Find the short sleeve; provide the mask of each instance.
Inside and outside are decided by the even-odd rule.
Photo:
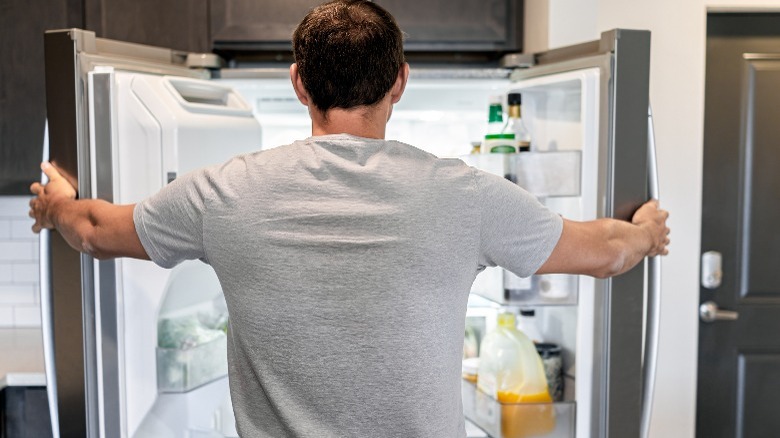
[[[560,238],[563,225],[562,218],[542,205],[536,198],[520,187],[501,177],[480,171],[475,171],[477,192],[481,215],[479,262],[480,266],[500,266],[522,277],[527,277],[535,273],[548,258]]]
[[[205,259],[205,251],[203,241],[203,217],[211,191],[209,182],[204,171],[195,171],[178,178],[154,195],[137,204],[133,213],[135,229],[144,248],[152,261],[162,267],[170,268],[185,260],[196,259]]]

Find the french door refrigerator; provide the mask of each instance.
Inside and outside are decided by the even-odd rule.
[[[653,164],[654,152],[648,152],[649,32],[619,29],[603,33],[600,40],[532,55],[507,55],[501,68],[479,69],[412,68],[409,85],[388,126],[387,135],[444,156],[460,156],[471,165],[510,176],[555,211],[577,221],[608,217],[627,219],[648,197],[648,167]],[[225,351],[226,312],[218,280],[208,265],[193,260],[168,271],[146,261],[126,259],[99,261],[71,250],[57,232],[41,234],[41,286],[45,358],[54,436],[198,437],[236,436],[227,384]],[[306,110],[294,98],[286,66],[219,69],[212,55],[201,55],[98,38],[90,31],[71,29],[45,33],[46,87],[51,160],[78,188],[80,198],[99,198],[121,204],[141,201],[186,171],[225,160],[238,153],[282,145],[310,134]],[[562,346],[566,388],[563,400],[546,406],[504,406],[464,383],[463,400],[465,416],[492,436],[513,436],[513,423],[529,417],[524,408],[542,409],[554,422],[538,436],[627,437],[645,434],[651,400],[657,330],[658,270],[654,261],[613,279],[558,275],[532,277],[523,293],[505,293],[500,268],[487,268],[475,281],[468,315],[492,319],[499,308],[534,307],[544,340]],[[534,151],[515,155],[469,155],[470,143],[483,137],[489,96],[521,92]]]

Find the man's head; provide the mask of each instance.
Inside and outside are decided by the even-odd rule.
[[[402,34],[392,15],[376,4],[365,0],[335,0],[316,7],[306,15],[295,31],[293,37],[293,50],[299,76],[306,90],[311,104],[323,113],[333,108],[349,109],[354,107],[374,105],[388,94],[395,83],[404,62]]]

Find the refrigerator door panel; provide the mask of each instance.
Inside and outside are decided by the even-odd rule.
[[[261,128],[241,98],[232,89],[197,79],[205,74],[187,70],[179,61],[175,52],[94,38],[91,32],[71,30],[50,32],[46,36],[47,91],[52,142],[51,160],[78,189],[80,198],[98,197],[116,203],[134,203],[156,192],[178,174],[207,165],[216,164],[238,154],[258,150]],[[52,324],[54,329],[54,359],[57,376],[56,401],[60,415],[57,427],[61,436],[177,436],[217,429],[225,436],[236,436],[224,370],[200,378],[200,388],[177,394],[162,394],[158,389],[158,327],[162,317],[203,311],[221,292],[218,285],[199,295],[198,290],[176,291],[176,278],[192,277],[193,272],[213,272],[209,266],[197,261],[168,272],[147,261],[133,260],[97,261],[71,250],[57,233],[51,233]],[[211,356],[225,359],[224,345]],[[188,302],[171,296],[187,294]],[[189,273],[176,276],[183,269]]]
[[[582,220],[613,216],[626,221],[647,197],[647,109],[649,78],[649,31],[614,30],[603,34],[601,41],[551,52],[537,57],[541,65],[513,74],[520,88],[553,75],[564,77],[574,71],[598,70],[598,78],[594,80],[599,86],[582,93],[591,97],[597,106],[585,109],[581,113],[594,118],[583,123],[585,127],[581,138],[592,138],[582,146],[597,151],[592,160],[583,150],[583,169]],[[608,280],[581,279],[578,320],[577,376],[578,436],[637,436],[640,430],[642,317],[643,313],[644,275],[641,265],[625,274]],[[546,132],[571,132],[560,119],[566,119],[565,111],[536,136],[541,148],[558,143],[545,138]],[[557,203],[569,201],[546,199],[547,204],[571,215],[574,209]],[[572,88],[562,84],[559,91],[561,95],[571,92]]]
[[[257,151],[260,140],[260,128],[246,104],[231,88],[200,80],[121,71],[116,73],[117,105],[117,187],[118,203],[137,202],[161,189],[172,177],[204,166],[223,162],[238,154]],[[182,395],[162,395],[160,391],[167,389],[171,373],[182,372],[185,379],[197,372],[198,364],[178,364],[179,356],[174,355],[176,361],[161,365],[157,345],[162,335],[158,330],[167,317],[185,315],[208,310],[210,303],[223,294],[211,267],[197,261],[185,263],[172,270],[165,270],[145,261],[122,259],[115,262],[121,275],[115,289],[123,304],[122,319],[125,375],[127,436],[142,436],[153,431],[205,430],[228,393],[224,344],[211,354],[221,366],[221,371],[208,370],[208,374],[196,383],[218,380],[208,385],[210,389],[208,399],[216,403],[207,403],[201,390],[190,391],[191,384],[180,389],[188,391]],[[176,400],[190,400],[185,416],[176,410]],[[146,185],[138,185],[139,175]],[[169,368],[179,365],[184,367],[176,370]],[[233,419],[224,419],[229,424]]]
[[[555,211],[574,219],[587,220],[605,217],[628,219],[647,197],[647,102],[649,78],[649,32],[616,30],[602,34],[601,41],[537,55],[538,66],[513,72],[511,90],[523,92],[524,118],[530,118],[532,141],[541,150],[582,149],[582,193],[576,197],[546,198],[542,201]],[[623,275],[606,281],[582,276],[578,282],[579,297],[576,311],[577,329],[574,347],[565,333],[550,329],[542,332],[564,345],[564,354],[574,352],[576,380],[574,397],[577,403],[577,436],[611,437],[636,436],[640,433],[642,323],[644,286],[642,268],[638,267]],[[555,322],[575,316],[571,307],[553,308],[544,307],[541,321]],[[494,289],[500,286],[500,276],[494,275]]]

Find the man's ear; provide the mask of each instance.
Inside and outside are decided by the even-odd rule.
[[[401,98],[404,92],[409,76],[409,67],[408,63],[403,63],[399,71],[395,82],[390,92],[391,94],[391,103],[394,104],[398,102]]]
[[[297,64],[293,63],[290,67],[290,75],[291,81],[297,97],[301,103],[305,106],[309,107],[309,97],[307,92],[300,77],[298,70]]]

